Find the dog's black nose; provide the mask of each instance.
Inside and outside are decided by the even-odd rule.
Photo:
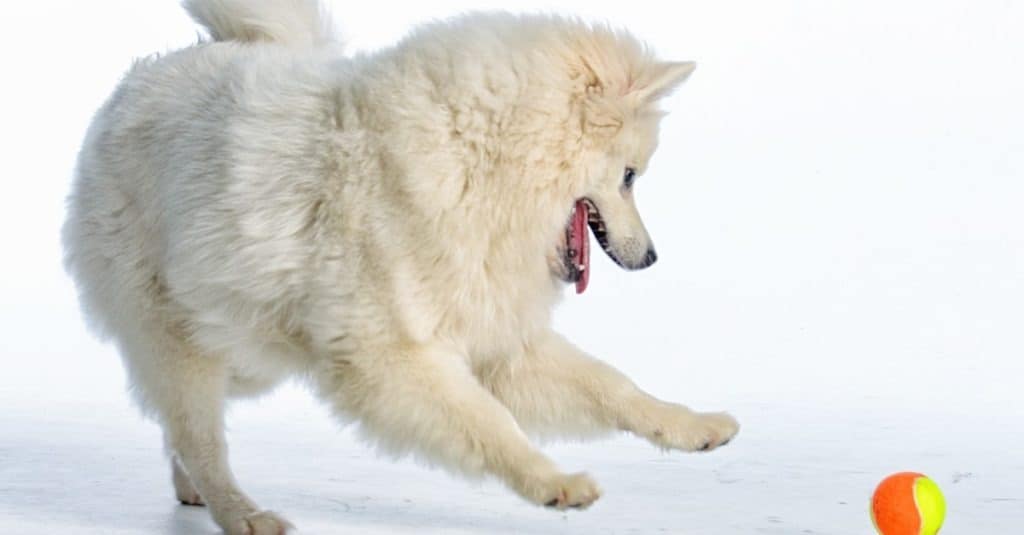
[[[657,254],[653,248],[647,250],[647,252],[644,258],[643,267],[648,267],[657,261]]]

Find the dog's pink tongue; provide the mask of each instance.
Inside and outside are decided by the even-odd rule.
[[[580,271],[580,276],[576,283],[576,288],[577,294],[583,293],[588,285],[590,269],[589,264],[589,246],[588,217],[588,211],[584,201],[580,200],[576,202],[572,226],[572,230],[569,247],[577,252],[573,260]]]

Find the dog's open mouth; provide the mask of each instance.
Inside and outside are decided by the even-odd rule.
[[[602,248],[616,263],[620,262],[609,249],[605,224],[596,206],[588,199],[584,198],[576,201],[566,229],[564,253],[564,259],[565,268],[564,277],[567,282],[575,283],[577,294],[582,293],[587,287],[589,281],[590,265],[589,237],[588,226],[594,233],[595,237]]]

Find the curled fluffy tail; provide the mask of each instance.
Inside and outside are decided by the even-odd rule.
[[[335,42],[336,35],[330,17],[323,9],[318,0],[184,0],[184,7],[194,20],[206,28],[215,41],[270,42],[299,47],[317,47]]]

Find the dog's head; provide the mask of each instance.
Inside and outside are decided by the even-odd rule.
[[[564,239],[558,244],[552,268],[563,280],[576,283],[578,293],[585,289],[589,275],[587,226],[593,232],[599,245],[616,264],[627,270],[643,269],[654,263],[657,257],[653,243],[642,221],[634,201],[634,190],[645,171],[657,144],[659,122],[663,114],[656,104],[686,79],[695,68],[693,62],[663,62],[654,60],[643,47],[630,40],[623,43],[620,36],[614,36],[618,50],[595,39],[581,56],[577,80],[581,86],[577,97],[581,139],[581,160],[576,167],[577,178]]]
[[[657,61],[648,47],[624,31],[557,17],[474,14],[416,36],[432,45],[419,47],[417,40],[407,42],[402,50],[416,50],[415,61],[422,61],[424,48],[432,53],[430,83],[408,85],[415,92],[451,77],[453,86],[432,90],[441,100],[423,110],[438,120],[398,130],[396,147],[401,147],[403,187],[422,213],[449,223],[443,235],[455,257],[471,258],[475,251],[484,256],[485,273],[514,273],[508,280],[520,280],[525,271],[547,284],[552,276],[585,288],[589,272],[589,233],[616,264],[631,271],[648,267],[657,259],[655,248],[634,203],[634,195],[657,144],[659,122],[664,115],[658,102],[680,85],[694,69],[694,63]],[[443,38],[443,47],[431,42]],[[448,49],[460,51],[448,58]],[[435,133],[420,140],[422,132]],[[422,228],[442,228],[431,223]],[[407,114],[419,121],[421,114]]]

